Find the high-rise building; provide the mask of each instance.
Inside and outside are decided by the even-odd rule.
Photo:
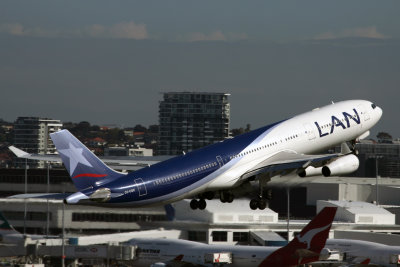
[[[177,155],[194,150],[225,139],[229,137],[230,109],[230,105],[228,101],[229,94],[223,93],[178,92],[169,92],[163,94],[163,99],[159,105],[159,121],[160,127],[159,134],[158,155]]]
[[[27,151],[28,153],[45,154],[55,154],[56,150],[54,145],[51,139],[49,134],[58,131],[62,128],[63,124],[59,120],[55,120],[46,118],[32,117],[18,117],[14,124],[14,146],[20,149]],[[29,166],[43,168],[45,165],[43,161],[33,161],[29,163]],[[16,158],[15,163],[16,167],[25,167],[25,160]]]

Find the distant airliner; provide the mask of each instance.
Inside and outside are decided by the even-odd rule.
[[[0,244],[4,243],[5,244],[17,244],[23,242],[28,238],[32,240],[40,240],[48,238],[59,238],[59,236],[34,235],[28,235],[30,234],[25,235],[21,233],[14,229],[14,228],[8,221],[4,215],[0,211]]]
[[[359,240],[337,239],[328,239],[324,247],[332,251],[337,251],[341,253],[346,255],[347,261],[355,262],[361,260],[368,260],[374,266],[391,266],[395,267],[400,266],[400,246],[391,246],[373,242]]]
[[[128,174],[117,172],[109,168],[68,131],[64,129],[50,135],[78,191],[64,199],[67,204],[99,203],[122,206],[131,206],[162,205],[186,198],[193,198],[190,204],[193,209],[206,207],[206,199],[212,199],[217,192],[222,202],[232,202],[237,193],[252,181],[258,181],[259,185],[258,196],[250,201],[250,208],[255,209],[263,209],[268,205],[264,193],[264,188],[271,177],[297,174],[302,177],[324,174],[324,176],[348,174],[358,169],[359,161],[352,150],[345,143],[350,140],[354,146],[356,140],[367,137],[371,128],[378,122],[382,115],[382,110],[371,102],[362,100],[351,100],[331,104],[255,130],[221,142],[163,161]],[[313,154],[341,144],[342,153],[317,155]]]
[[[136,266],[219,266],[218,262],[223,266],[227,259],[222,256],[230,253],[232,258],[226,266],[267,267],[285,267],[296,266],[309,263],[330,257],[329,251],[324,248],[336,211],[337,207],[326,207],[307,225],[303,229],[290,243],[283,247],[241,246],[217,245],[209,245],[191,241],[181,240],[140,238],[131,240],[130,245],[135,245],[137,248],[137,259],[132,263]]]

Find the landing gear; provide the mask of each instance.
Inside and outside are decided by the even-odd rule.
[[[252,210],[256,210],[258,207],[258,200],[256,199],[252,199],[250,202],[250,207]]]
[[[234,199],[234,195],[231,192],[227,191],[221,191],[220,194],[220,201],[223,203],[232,203]]]
[[[266,197],[264,197],[264,192],[263,188],[265,187],[267,182],[270,180],[269,176],[265,176],[267,175],[259,177],[259,191],[258,198],[252,199],[249,204],[251,209],[254,210],[258,209],[263,210],[268,206],[269,202],[272,198],[272,190],[270,189],[265,192]]]
[[[205,209],[207,205],[205,200],[206,199],[202,198],[198,200],[196,199],[192,199],[190,203],[190,205],[191,209],[195,210],[198,209],[203,210]]]
[[[198,209],[199,204],[197,200],[196,199],[192,199],[190,203],[190,205],[191,209],[195,210]]]
[[[205,199],[200,199],[198,202],[199,206],[198,204],[200,210],[204,210],[205,209],[207,204],[206,203]]]
[[[259,210],[264,210],[268,205],[268,200],[264,198],[260,198],[258,199],[252,199],[250,202],[250,207],[252,210],[261,209]]]
[[[350,140],[351,147],[351,151],[356,155],[360,154],[358,153],[360,152],[356,149],[356,145],[357,141],[356,140],[352,140],[351,142]]]
[[[209,191],[207,192],[203,193],[200,195],[200,199],[205,198],[203,199],[212,200],[215,196],[215,192],[211,191]]]

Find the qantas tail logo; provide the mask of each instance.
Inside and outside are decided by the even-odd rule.
[[[258,267],[273,267],[277,266],[284,267],[295,266],[312,262],[317,261],[329,235],[329,231],[336,213],[337,208],[333,207],[325,207],[309,224],[304,227],[300,234],[295,237],[290,243],[270,254]]]
[[[310,230],[303,235],[303,236],[298,235],[295,237],[299,240],[298,241],[307,245],[307,249],[310,249],[312,240],[318,233],[322,232],[327,229],[332,225],[330,224],[327,225],[323,227]]]

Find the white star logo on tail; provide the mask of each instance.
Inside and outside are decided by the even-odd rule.
[[[67,149],[60,149],[59,152],[60,153],[69,158],[69,168],[71,176],[74,172],[79,162],[80,163],[90,167],[93,167],[87,160],[83,155],[83,149],[78,147],[74,147],[73,143],[69,143],[69,148]]]

